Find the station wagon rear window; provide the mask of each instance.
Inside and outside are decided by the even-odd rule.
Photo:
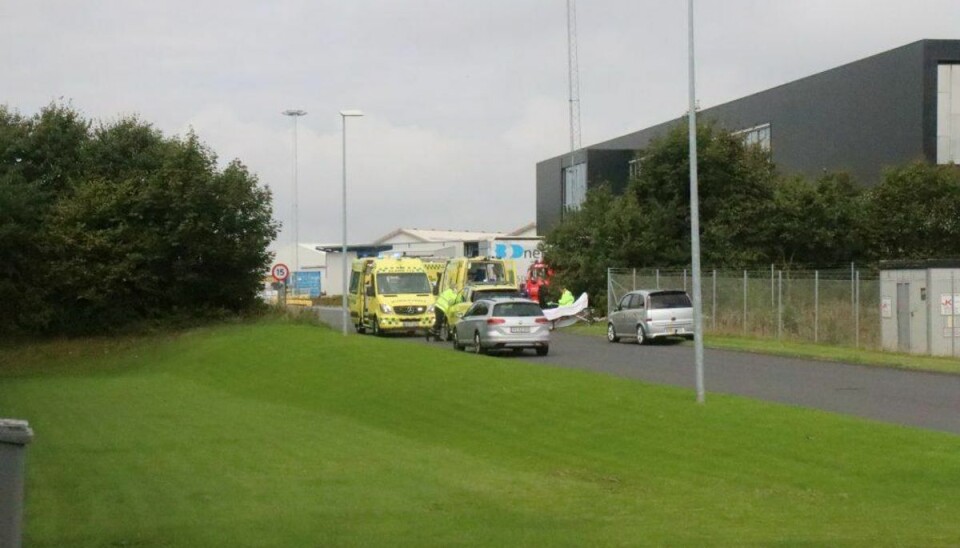
[[[483,299],[490,299],[500,297],[513,298],[520,297],[519,292],[510,290],[487,290],[485,291],[473,291],[470,300],[475,301]]]
[[[681,291],[667,292],[654,293],[650,295],[650,309],[657,309],[691,308],[692,304],[686,293]]]
[[[498,317],[538,317],[544,315],[541,309],[536,303],[529,303],[520,302],[516,303],[499,303],[494,306],[493,316]]]

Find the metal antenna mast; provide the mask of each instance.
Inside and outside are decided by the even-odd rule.
[[[567,0],[568,52],[569,109],[570,120],[571,174],[573,169],[575,153],[581,146],[580,101],[578,57],[576,11],[575,0]]]

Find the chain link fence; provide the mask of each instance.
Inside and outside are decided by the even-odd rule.
[[[852,346],[858,348],[879,349],[881,345],[880,328],[880,284],[877,272],[863,272],[852,266],[850,270],[781,270],[773,266],[767,270],[703,270],[701,283],[704,330],[709,333],[745,335],[785,340]],[[683,289],[692,295],[692,276],[688,270],[632,269],[610,268],[607,277],[607,315],[611,312],[625,293],[635,289]]]

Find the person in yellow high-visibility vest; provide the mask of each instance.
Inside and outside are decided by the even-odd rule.
[[[447,313],[450,307],[457,303],[458,299],[458,294],[448,287],[438,296],[434,306],[435,318],[434,332],[439,338],[440,329],[446,322]]]
[[[564,287],[560,298],[558,302],[558,306],[568,306],[574,304],[575,300],[573,294],[565,287]]]

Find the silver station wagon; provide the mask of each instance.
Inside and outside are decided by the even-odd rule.
[[[612,343],[624,338],[635,339],[639,345],[656,338],[667,337],[681,337],[693,340],[694,334],[693,312],[691,300],[683,290],[635,290],[624,295],[608,318],[607,331],[607,340]]]
[[[477,353],[500,350],[509,350],[520,353],[527,348],[533,348],[539,356],[548,355],[550,332],[550,322],[545,318],[539,305],[531,300],[518,298],[478,299],[454,326],[453,346],[460,351],[469,348]]]

